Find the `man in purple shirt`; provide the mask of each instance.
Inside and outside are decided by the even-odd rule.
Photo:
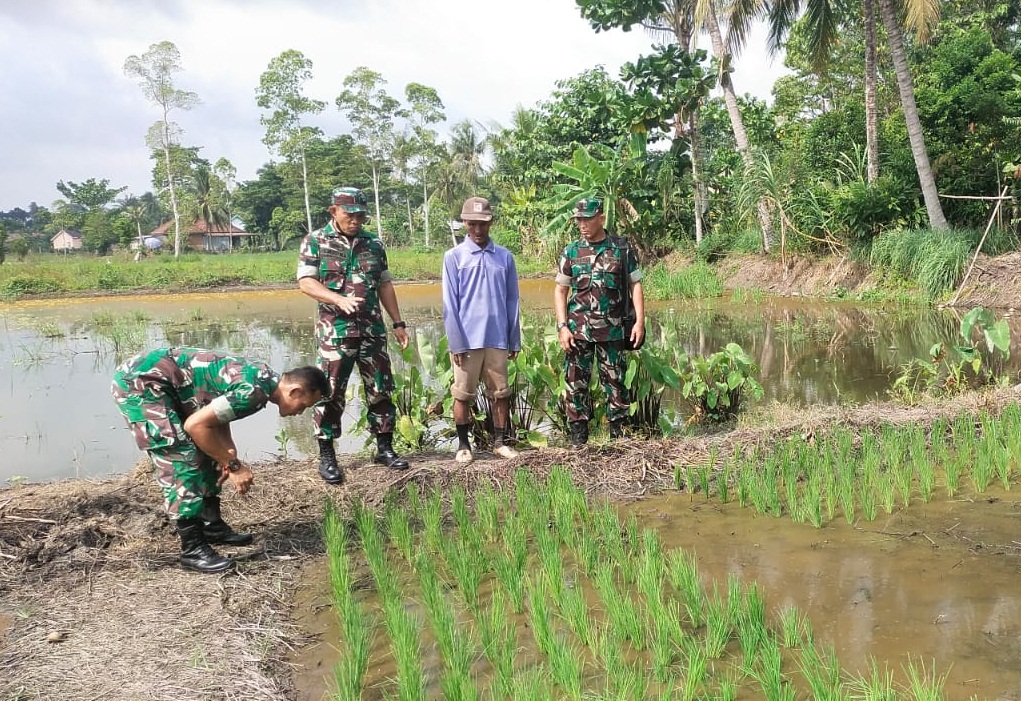
[[[444,254],[442,280],[444,325],[454,370],[454,378],[451,392],[454,398],[453,414],[459,442],[455,460],[462,464],[471,463],[473,456],[469,435],[473,420],[473,408],[480,380],[484,382],[487,396],[493,401],[494,453],[507,459],[517,457],[517,451],[505,443],[509,426],[509,409],[508,360],[515,358],[521,347],[519,293],[516,268],[513,256],[507,249],[496,244],[489,238],[493,215],[489,202],[480,196],[465,200],[460,217],[468,230],[464,241]]]

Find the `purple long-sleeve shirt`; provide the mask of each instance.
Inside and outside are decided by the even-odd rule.
[[[450,353],[461,353],[473,349],[494,348],[517,352],[521,349],[519,292],[516,268],[513,256],[507,249],[490,241],[483,249],[466,237],[464,241],[444,254],[442,282],[443,302],[443,319]]]

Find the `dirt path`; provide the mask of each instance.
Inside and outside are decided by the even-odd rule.
[[[286,663],[288,652],[311,642],[308,631],[299,628],[291,611],[302,569],[325,560],[319,526],[325,499],[334,498],[344,509],[357,499],[378,506],[387,492],[413,481],[426,489],[490,482],[505,488],[521,466],[543,476],[556,464],[570,468],[576,482],[594,493],[632,499],[673,487],[675,466],[705,464],[713,447],[724,457],[737,445],[767,444],[790,434],[810,435],[834,424],[870,426],[885,422],[922,422],[1019,400],[1021,389],[1016,388],[920,408],[882,405],[792,413],[790,420],[729,430],[686,440],[632,441],[575,452],[555,448],[524,452],[516,462],[480,459],[467,469],[455,465],[448,455],[420,455],[406,474],[389,472],[358,458],[349,465],[349,482],[339,489],[323,484],[309,461],[257,466],[257,488],[244,497],[224,494],[225,517],[236,527],[257,533],[256,546],[232,552],[240,561],[238,572],[222,576],[201,576],[176,567],[177,539],[161,514],[159,492],[144,462],[121,480],[75,481],[20,486],[0,491],[0,670],[0,699],[59,699],[63,701],[94,701],[98,699],[297,699],[296,670]],[[946,543],[945,553],[980,542],[982,557],[1018,557],[1012,532],[974,534],[961,529],[941,529],[931,536]]]

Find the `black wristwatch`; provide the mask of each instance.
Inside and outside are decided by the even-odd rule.
[[[405,321],[397,321],[392,324],[392,327],[394,330],[399,329],[406,329],[407,325]]]
[[[242,466],[242,462],[238,459],[233,457],[227,464],[227,468],[229,472],[234,473],[238,471]]]
[[[558,332],[563,329],[568,327],[569,326],[568,322],[564,321],[565,322],[558,322],[556,326],[556,328]]]

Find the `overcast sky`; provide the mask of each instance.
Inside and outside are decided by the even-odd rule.
[[[297,49],[313,62],[314,79],[306,85],[306,94],[329,104],[319,123],[330,137],[348,130],[334,103],[344,77],[362,64],[384,75],[390,95],[403,99],[404,85],[415,81],[435,88],[446,107],[448,125],[465,118],[507,125],[516,106],[531,107],[548,97],[555,83],[600,63],[615,78],[621,64],[649,53],[654,40],[640,30],[595,33],[580,16],[573,0],[191,0],[0,0],[0,211],[35,203],[49,207],[60,195],[55,186],[58,180],[80,182],[89,178],[108,179],[113,187],[127,186],[125,193],[141,194],[151,188],[151,165],[144,139],[148,127],[161,116],[122,69],[128,55],[141,55],[154,43],[168,39],[180,50],[183,69],[175,78],[177,88],[197,92],[203,104],[170,117],[184,128],[182,144],[201,147],[200,154],[211,162],[226,156],[237,168],[239,181],[254,178],[257,168],[272,159],[262,140],[255,90],[270,60],[286,49]],[[773,80],[783,72],[781,57],[768,58],[760,40],[754,39],[736,63],[735,85],[739,90],[768,100]]]

